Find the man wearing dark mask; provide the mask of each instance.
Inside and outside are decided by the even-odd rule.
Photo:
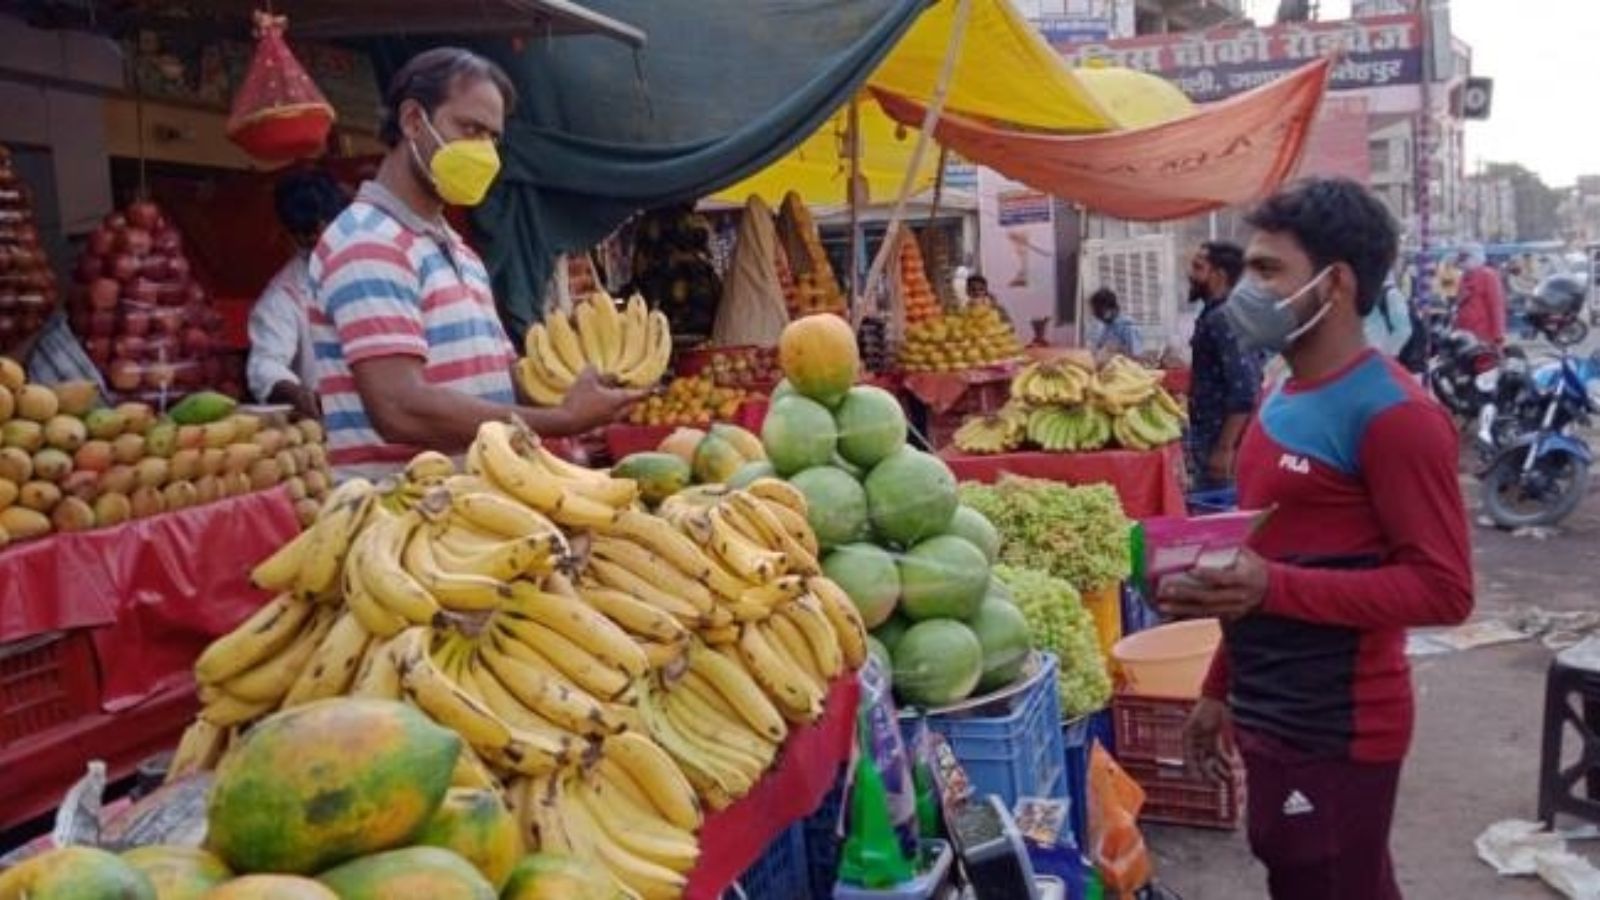
[[[1191,341],[1191,394],[1189,402],[1190,424],[1185,440],[1190,469],[1196,488],[1209,489],[1228,486],[1234,479],[1236,449],[1256,404],[1263,379],[1258,356],[1240,349],[1232,328],[1221,312],[1230,290],[1236,285],[1243,269],[1243,250],[1235,243],[1213,240],[1202,245],[1189,263],[1189,300],[1203,304]]]
[[[1161,583],[1157,601],[1170,616],[1222,618],[1225,636],[1184,734],[1193,763],[1218,775],[1227,771],[1229,733],[1246,766],[1251,850],[1266,866],[1274,900],[1399,899],[1388,843],[1400,771],[1412,734],[1414,701],[1405,649],[1407,628],[1458,624],[1472,613],[1473,583],[1467,521],[1457,476],[1457,434],[1452,420],[1401,367],[1366,342],[1362,320],[1378,301],[1397,249],[1397,227],[1384,206],[1361,186],[1345,179],[1314,179],[1269,198],[1246,219],[1256,229],[1247,254],[1247,273],[1223,309],[1245,348],[1283,355],[1290,373],[1250,424],[1239,453],[1239,507],[1270,512],[1235,559],[1225,567],[1196,569]]]
[[[406,63],[390,81],[381,138],[389,148],[375,179],[362,185],[354,202],[324,231],[309,265],[314,297],[311,314],[317,381],[332,461],[338,476],[382,476],[396,470],[421,449],[463,453],[482,422],[517,417],[545,436],[578,434],[608,422],[643,393],[606,387],[592,369],[583,371],[559,408],[520,406],[511,369],[517,357],[499,320],[483,261],[443,219],[445,206],[474,206],[483,199],[500,170],[497,146],[516,93],[506,74],[495,64],[464,49],[444,47],[426,51]]]

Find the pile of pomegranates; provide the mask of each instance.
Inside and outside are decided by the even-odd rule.
[[[40,243],[30,197],[14,170],[9,151],[0,145],[0,350],[4,350],[28,338],[41,327],[54,309],[56,302],[55,279],[47,256]]]
[[[90,236],[76,269],[72,323],[88,354],[105,375],[111,388],[124,396],[185,393],[214,382],[213,344],[220,322],[183,251],[181,236],[154,202],[142,198],[129,204],[123,212],[112,212]]]

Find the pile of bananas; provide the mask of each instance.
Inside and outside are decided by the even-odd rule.
[[[357,478],[335,489],[314,525],[251,571],[252,582],[277,595],[239,627],[208,646],[194,665],[203,708],[181,741],[169,777],[215,767],[240,731],[270,712],[338,695],[407,700],[464,739],[458,783],[502,790],[516,811],[530,849],[548,848],[602,865],[629,895],[678,897],[700,853],[696,835],[703,809],[720,810],[748,793],[772,765],[791,725],[818,719],[830,681],[866,660],[866,631],[849,598],[820,572],[803,496],[781,480],[761,479],[742,490],[705,486],[667,499],[659,516],[642,509],[635,482],[573,465],[551,454],[517,424],[485,423],[468,453],[465,473],[437,452],[415,457],[402,477],[375,485]]]
[[[966,453],[993,454],[1009,452],[1018,449],[1028,438],[1030,415],[1026,405],[1014,401],[1006,403],[997,413],[976,416],[968,419],[954,433],[953,440],[957,448]]]
[[[1096,374],[1070,361],[1059,360],[1037,362],[1027,365],[1014,376],[1010,388],[1010,396],[1015,401],[1028,406],[1059,405],[1072,405],[1084,403],[1096,381]]]
[[[1026,429],[1028,440],[1048,452],[1069,452],[1098,449],[1107,445],[1114,433],[1113,419],[1104,411],[1092,406],[1079,405],[1070,407],[1056,406],[1043,406],[1033,409],[1028,417]]]
[[[1010,452],[1029,444],[1051,452],[1094,451],[1114,444],[1129,449],[1152,449],[1181,439],[1187,416],[1181,404],[1160,385],[1160,374],[1122,356],[1114,356],[1095,373],[1070,360],[1031,363],[1013,378],[1010,401],[998,414],[976,417],[964,423],[954,435],[955,446],[963,452],[988,454]]]
[[[637,294],[630,298],[621,313],[610,296],[600,291],[577,303],[571,315],[549,310],[543,322],[531,325],[524,336],[525,354],[517,363],[518,380],[525,394],[538,405],[558,406],[578,376],[587,367],[624,385],[638,388],[654,385],[666,373],[673,344],[667,319],[660,311],[649,311],[644,300]]]

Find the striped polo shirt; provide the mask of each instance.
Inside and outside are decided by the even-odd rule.
[[[358,475],[370,477],[391,473],[421,449],[384,442],[367,415],[350,367],[364,360],[399,355],[422,359],[427,382],[489,401],[511,404],[516,400],[510,370],[516,355],[496,312],[486,266],[444,220],[427,221],[376,181],[364,182],[354,202],[324,231],[311,259],[310,276],[314,299],[309,310],[317,388],[323,409],[331,462],[340,478]]]

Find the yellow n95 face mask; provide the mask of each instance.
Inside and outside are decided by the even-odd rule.
[[[500,160],[494,142],[484,139],[444,140],[426,116],[423,121],[438,145],[438,149],[426,167],[436,190],[442,200],[450,205],[471,207],[480,204],[500,171]],[[414,157],[421,161],[413,141],[411,147]]]

